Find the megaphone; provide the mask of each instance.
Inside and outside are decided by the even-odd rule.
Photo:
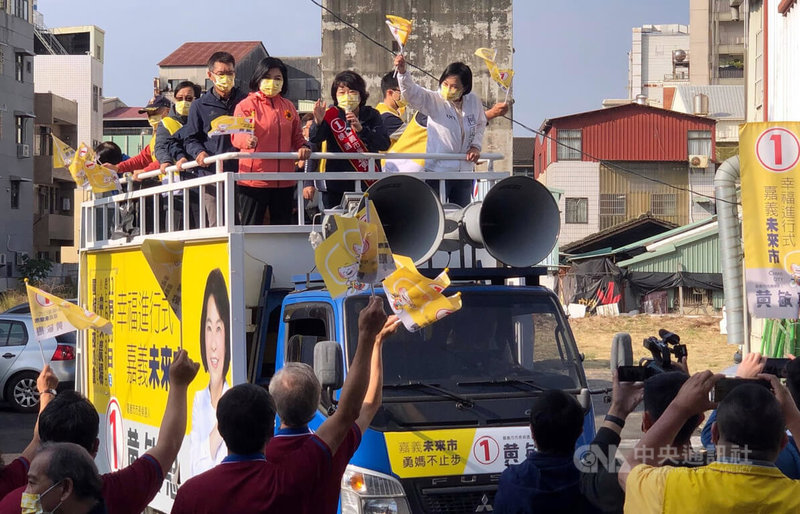
[[[379,180],[367,189],[369,201],[373,202],[384,229],[390,247],[393,253],[410,257],[418,265],[434,257],[444,234],[445,224],[444,212],[436,194],[426,183],[416,178],[400,174],[393,174]]]
[[[560,217],[557,203],[549,190],[536,180],[525,176],[512,176],[501,180],[490,189],[482,202],[475,202],[464,208],[462,224],[463,234],[469,243],[477,247],[484,247],[492,257],[507,265],[518,267],[532,266],[542,261],[551,251],[556,243],[560,228]]]

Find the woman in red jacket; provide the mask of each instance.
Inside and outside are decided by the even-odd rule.
[[[235,116],[255,116],[255,135],[241,134],[232,134],[232,144],[244,152],[298,152],[297,158],[304,161],[310,154],[310,149],[301,131],[301,123],[293,103],[282,96],[287,90],[287,68],[280,59],[268,57],[259,62],[250,81],[250,94],[237,105],[234,112]],[[293,193],[296,187],[296,180],[246,180],[237,182],[236,195],[241,223],[247,225],[262,224],[265,212],[268,207],[270,224],[292,224]],[[239,173],[293,172],[295,159],[239,159]]]

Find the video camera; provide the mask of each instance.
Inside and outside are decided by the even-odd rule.
[[[642,381],[654,375],[664,372],[675,370],[672,361],[672,355],[678,362],[688,355],[686,344],[680,344],[680,336],[664,329],[659,329],[659,337],[652,336],[643,340],[643,346],[651,352],[652,358],[641,358],[638,366],[626,365],[617,366],[618,377],[621,382],[629,382]]]

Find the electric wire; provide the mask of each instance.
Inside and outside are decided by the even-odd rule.
[[[502,117],[523,129],[528,131],[567,149],[577,152],[581,155],[606,166],[660,185],[676,190],[682,191],[719,202],[735,205],[741,205],[740,202],[727,200],[696,191],[690,188],[676,185],[645,175],[610,161],[600,159],[581,149],[572,147],[542,132],[512,118],[504,114]],[[357,27],[345,20],[335,12],[315,0],[309,0],[327,12],[337,20],[352,29],[377,46],[395,56],[395,51],[376,40]],[[406,62],[407,66],[418,70],[435,81],[439,79],[426,70],[410,62]],[[485,108],[489,107],[484,103]]]

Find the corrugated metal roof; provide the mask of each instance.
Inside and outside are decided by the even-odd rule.
[[[675,97],[680,98],[685,109],[691,113],[694,95],[705,94],[709,99],[709,117],[717,119],[745,119],[745,85],[680,85],[675,87]],[[674,100],[672,108],[676,107]]]
[[[632,271],[665,272],[673,272],[680,271],[706,273],[721,273],[719,249],[719,240],[718,225],[713,225],[707,230],[689,235],[684,238],[677,239],[670,244],[663,246],[652,252],[647,252],[616,264],[620,267],[625,267]]]
[[[653,244],[659,241],[664,240],[706,225],[710,225],[718,220],[716,215],[707,219],[687,224],[651,237],[633,243],[615,250],[619,252],[631,250],[640,247],[645,247]]]
[[[238,42],[189,42],[185,43],[159,62],[158,66],[164,67],[169,66],[205,66],[209,58],[214,52],[221,51],[226,51],[232,54],[237,63],[239,62],[252,51],[259,46],[263,46],[262,42],[258,41],[242,41]]]

